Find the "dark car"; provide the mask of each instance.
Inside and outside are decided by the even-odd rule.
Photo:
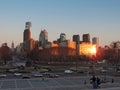
[[[43,75],[39,73],[36,73],[32,75],[35,77],[43,77]]]
[[[0,74],[0,78],[4,78],[8,75],[5,74]]]
[[[23,74],[22,79],[30,79],[30,76],[26,75],[24,75]]]
[[[56,74],[50,74],[49,77],[52,78],[58,78],[60,76]]]

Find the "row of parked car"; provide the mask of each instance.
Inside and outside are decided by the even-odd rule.
[[[15,77],[20,77],[24,79],[26,78],[39,77],[45,77],[54,78],[58,78],[60,75],[53,73],[49,73],[45,72],[47,73],[37,73],[27,74],[19,73],[15,73],[11,76],[14,78]],[[71,70],[65,70],[64,73],[67,74],[72,74],[74,72]],[[4,78],[8,76],[7,74],[0,74],[0,78]]]
[[[14,73],[12,77],[14,78],[15,77],[22,77],[20,78],[25,79],[37,77],[45,77],[54,78],[58,78],[60,76],[58,74],[52,73],[42,73],[44,74],[38,73],[28,74],[18,73]],[[0,78],[5,78],[10,76],[6,74],[0,74]]]
[[[0,74],[0,78],[4,78],[8,75],[5,74]]]

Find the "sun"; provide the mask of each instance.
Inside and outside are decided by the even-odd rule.
[[[96,47],[94,46],[93,45],[90,49],[90,53],[92,54],[96,54]]]

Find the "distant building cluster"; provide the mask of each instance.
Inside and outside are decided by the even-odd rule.
[[[31,34],[31,26],[32,26],[31,22],[26,22],[25,25],[25,29],[23,35],[23,43],[21,43],[21,44],[17,46],[16,51],[16,52],[22,56],[28,55],[28,53],[35,49],[36,50],[41,50],[50,49],[49,52],[50,55],[62,55],[62,54],[70,56],[69,55],[75,56],[73,55],[95,55],[98,47],[99,46],[99,42],[98,37],[93,37],[92,39],[92,43],[90,39],[90,34],[83,34],[82,40],[80,40],[80,36],[78,35],[73,35],[73,39],[72,41],[67,39],[65,33],[61,33],[59,38],[58,39],[53,41],[54,42],[49,42],[48,38],[48,34],[47,30],[41,30],[40,34],[39,35],[39,40],[36,40],[32,39]],[[94,50],[92,53],[92,49]],[[65,48],[64,49],[64,50],[61,49]]]
[[[7,43],[3,43],[1,47],[0,48],[0,59],[4,60],[4,62],[5,63],[6,63],[5,61],[8,60],[15,58],[16,55],[21,58],[23,58],[23,59],[27,57],[28,58],[35,58],[39,59],[43,57],[47,57],[51,58],[51,56],[59,56],[63,58],[67,56],[79,56],[81,55],[90,56],[90,57],[94,55],[95,57],[98,50],[99,45],[99,41],[98,37],[93,37],[91,42],[91,38],[89,32],[88,34],[84,34],[82,35],[82,39],[80,39],[80,35],[79,34],[75,35],[73,35],[72,40],[67,39],[66,34],[62,32],[61,32],[59,37],[51,43],[48,39],[48,34],[47,30],[44,29],[40,31],[39,38],[38,40],[34,40],[31,35],[31,31],[32,23],[30,22],[26,22],[25,24],[25,28],[23,32],[23,42],[16,46],[15,48],[14,43],[13,41],[10,49],[7,45]]]
[[[48,39],[48,34],[47,30],[44,29],[40,31],[39,37],[38,40],[33,39],[31,35],[31,31],[32,23],[30,22],[26,22],[25,24],[25,28],[23,32],[23,42],[22,42],[18,45],[15,48],[13,40],[12,42],[11,47],[12,48],[8,47],[7,43],[3,43],[0,48],[0,64],[11,64],[9,61],[13,60],[12,61],[15,66],[15,63],[20,61],[22,60],[28,64],[29,67],[30,60],[31,61],[34,63],[49,64],[68,64],[73,63],[74,65],[76,61],[84,60],[85,62],[89,60],[97,60],[95,61],[104,60],[109,60],[110,62],[119,63],[120,51],[120,41],[114,42],[112,42],[110,46],[107,46],[107,45],[103,48],[99,46],[99,39],[100,38],[96,37],[91,38],[90,34],[88,33],[81,36],[78,34],[72,36],[72,40],[67,39],[66,34],[67,33],[61,32],[58,38],[52,42],[51,43]],[[29,63],[27,63],[28,61]],[[80,38],[81,37],[83,38]]]

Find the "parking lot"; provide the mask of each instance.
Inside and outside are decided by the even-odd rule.
[[[12,79],[7,80],[9,79],[5,80],[0,80],[0,89],[20,89],[21,87],[21,89],[36,88],[42,88],[57,87],[64,87],[74,85],[79,85],[84,83],[80,80],[78,79],[71,79],[73,80],[69,79],[53,79],[45,78],[43,81],[40,77],[40,79],[36,78],[37,79],[18,79],[10,80]]]
[[[92,85],[89,82],[89,78],[85,77],[63,77],[61,78],[44,78],[44,81],[42,78],[38,78],[24,79],[1,79],[0,82],[0,90],[67,90],[65,89],[72,90],[83,90],[84,87],[84,90],[91,89],[92,89]],[[107,87],[120,87],[120,85],[117,81],[117,83],[112,84],[110,83],[100,85],[104,88]],[[86,84],[83,82],[86,81]]]

